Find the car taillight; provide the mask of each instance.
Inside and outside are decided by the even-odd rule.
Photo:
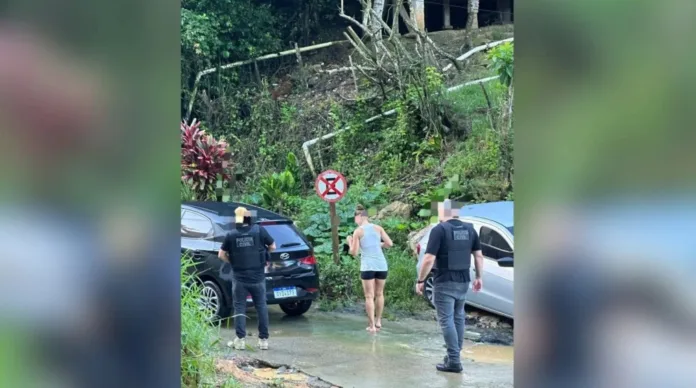
[[[300,259],[299,261],[301,264],[310,265],[316,265],[317,262],[315,257],[314,256],[311,256]]]
[[[418,243],[416,247],[417,251],[417,254],[420,254],[421,247],[422,246]]]

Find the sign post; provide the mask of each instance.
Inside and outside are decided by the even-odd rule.
[[[336,264],[339,264],[339,256],[338,251],[339,243],[338,228],[339,220],[336,211],[336,203],[343,198],[347,189],[347,182],[344,176],[338,172],[332,170],[328,170],[319,174],[315,182],[315,190],[321,199],[328,202],[329,206],[332,234],[332,241],[333,259]]]

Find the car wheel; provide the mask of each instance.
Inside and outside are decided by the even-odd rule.
[[[299,301],[284,303],[279,304],[279,306],[284,313],[290,316],[298,316],[302,315],[307,312],[310,308],[312,304],[312,300],[305,300],[303,301]]]
[[[435,308],[434,299],[434,280],[432,275],[426,279],[424,286],[424,290],[423,294],[428,302],[432,308]]]
[[[199,302],[199,307],[203,312],[206,319],[207,320],[212,323],[229,316],[229,307],[226,306],[224,297],[219,286],[213,281],[209,280],[204,282],[201,287]]]

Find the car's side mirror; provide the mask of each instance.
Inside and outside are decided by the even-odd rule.
[[[514,267],[514,259],[511,257],[506,257],[499,259],[497,262],[500,267],[510,267],[510,268]]]

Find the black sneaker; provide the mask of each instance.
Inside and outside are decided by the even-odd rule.
[[[443,363],[441,364],[437,364],[436,367],[437,370],[442,372],[457,373],[461,373],[463,370],[462,364],[454,365],[447,363]]]

